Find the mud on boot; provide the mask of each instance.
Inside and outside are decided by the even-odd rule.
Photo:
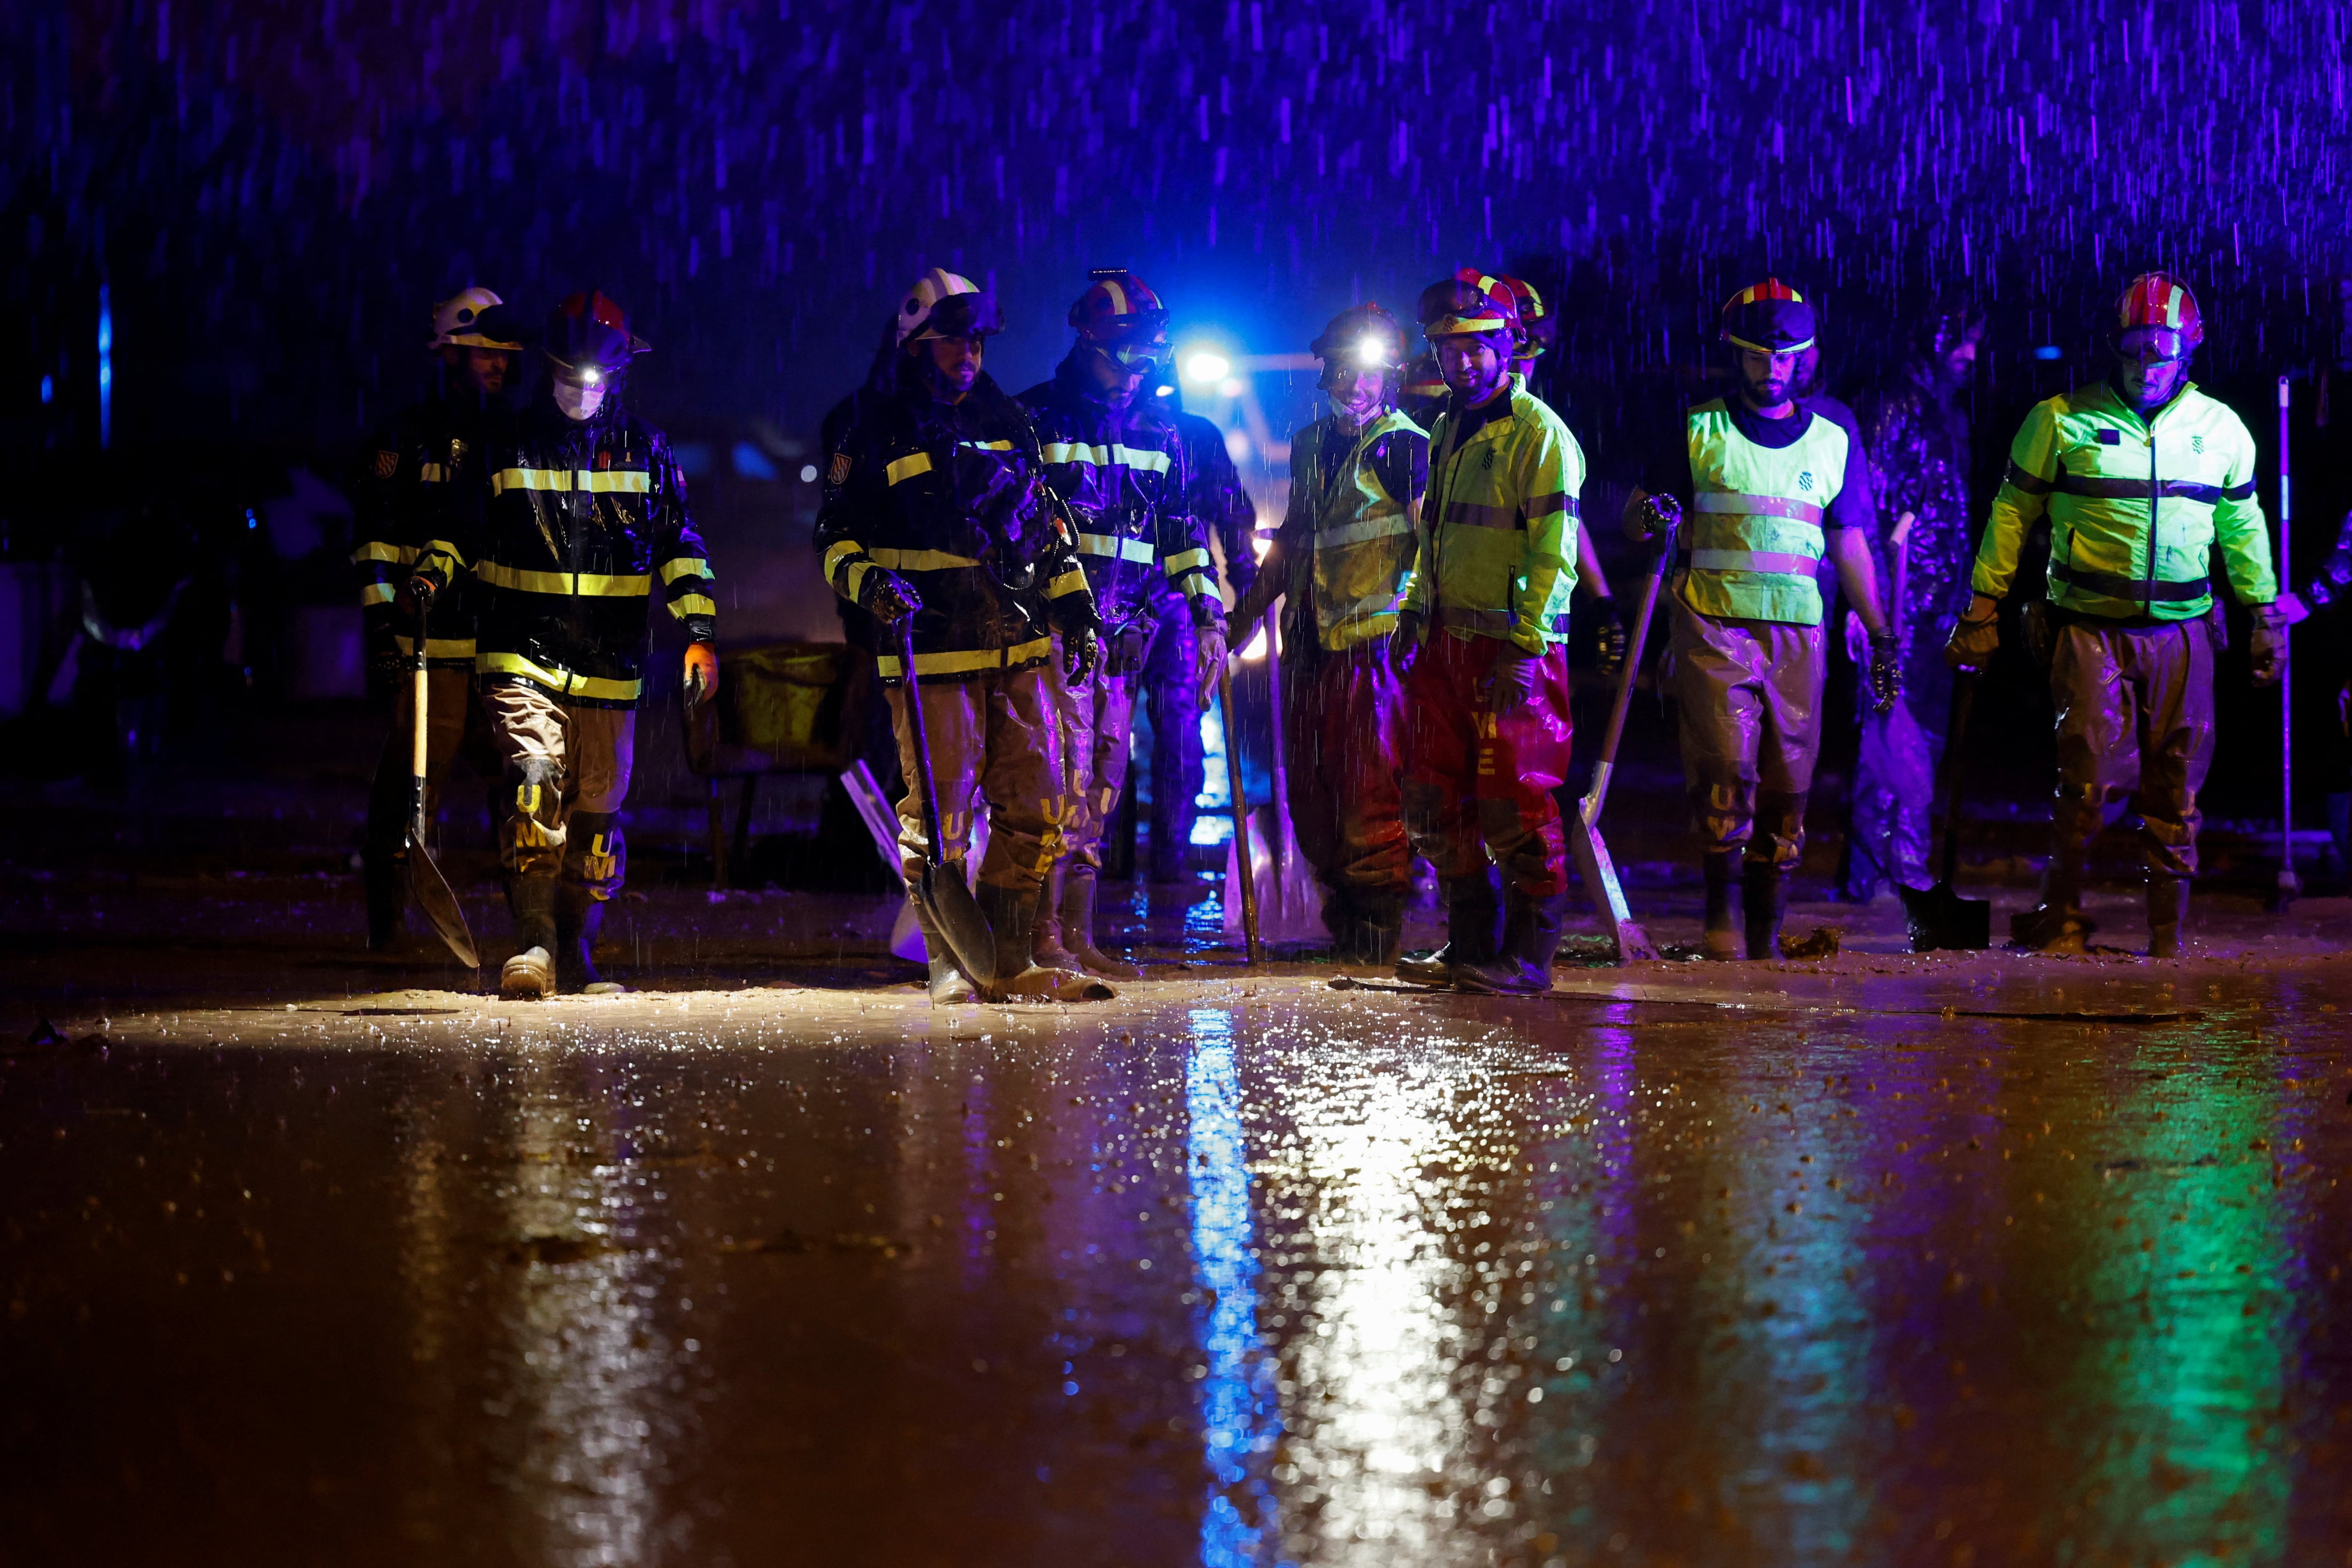
[[[1466,991],[1506,994],[1540,994],[1552,990],[1552,967],[1560,938],[1564,894],[1538,898],[1513,889],[1509,895],[1505,928],[1497,958],[1486,964],[1459,964],[1454,967],[1454,988]]]
[[[1066,862],[1055,873],[1055,881],[1048,883],[1047,893],[1057,913],[1063,947],[1076,960],[1073,967],[1108,978],[1133,980],[1143,978],[1142,968],[1112,957],[1098,949],[1093,936],[1098,869],[1088,864]],[[1037,924],[1045,924],[1042,911]]]
[[[507,889],[519,951],[505,962],[500,974],[500,995],[512,999],[541,999],[554,993],[557,982],[554,951],[558,946],[555,906],[558,891],[557,880],[551,876],[510,876]]]
[[[2185,877],[2151,873],[2147,889],[2147,904],[2150,931],[2149,957],[2170,958],[2179,956],[2190,893],[2190,880]]]
[[[2011,944],[2034,951],[2061,954],[2081,954],[2086,951],[2089,938],[2098,927],[2080,908],[2044,903],[2028,911],[2019,912],[2011,917]]]
[[[1735,961],[1744,955],[1745,946],[1734,908],[1738,867],[1744,850],[1738,848],[1726,851],[1710,851],[1704,855],[1705,908],[1703,955],[1709,961]]]
[[[1448,942],[1436,950],[1402,955],[1396,962],[1395,972],[1398,979],[1414,984],[1443,987],[1454,984],[1457,965],[1492,963],[1496,954],[1496,924],[1500,904],[1490,874],[1483,867],[1475,875],[1445,880]]]
[[[1744,862],[1742,898],[1747,957],[1753,961],[1780,957],[1780,940],[1789,892],[1786,868],[1769,862],[1748,860]]]
[[[1033,963],[1034,923],[1042,886],[1011,889],[983,883],[974,891],[976,902],[994,937],[996,978],[979,992],[982,999],[994,1001],[1010,999],[1106,1000],[1116,995],[1109,987],[1080,972]]]
[[[623,994],[628,987],[603,977],[594,966],[593,950],[606,910],[605,902],[593,898],[585,889],[563,884],[559,891],[556,909],[557,944],[556,950],[558,987],[564,992],[589,995]]]
[[[971,1003],[980,999],[979,988],[960,967],[941,935],[918,901],[909,896],[909,905],[924,939],[928,974],[926,987],[928,999],[932,1006],[953,1006]]]

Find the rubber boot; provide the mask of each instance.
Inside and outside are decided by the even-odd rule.
[[[983,883],[975,891],[975,899],[994,936],[997,977],[980,992],[983,999],[993,1001],[1012,999],[1086,1000],[1108,999],[1116,994],[1107,986],[1079,972],[1032,963],[1034,920],[1043,885],[1014,889]]]
[[[626,992],[627,987],[602,977],[593,961],[593,949],[607,908],[604,901],[595,900],[584,888],[565,884],[560,885],[556,907],[556,954],[558,984],[561,991],[588,995],[607,995]]]
[[[1786,869],[1769,862],[1748,860],[1744,864],[1742,899],[1747,957],[1752,960],[1780,958],[1780,937],[1788,895]]]
[[[501,995],[511,999],[541,999],[555,993],[557,971],[553,955],[557,943],[555,906],[559,885],[553,876],[511,876],[508,883],[508,899],[514,921],[519,951],[503,965],[500,979]]]
[[[2097,927],[2081,908],[2081,888],[2090,837],[2069,831],[2069,804],[2062,795],[2057,809],[2052,856],[2045,870],[2040,899],[2035,908],[2011,916],[2011,937],[2015,944],[2038,951],[2078,954],[2086,951],[2088,938]]]
[[[1400,980],[1428,986],[1450,986],[1457,965],[1490,963],[1496,956],[1496,933],[1498,902],[1491,875],[1483,868],[1474,875],[1446,880],[1444,886],[1447,907],[1447,943],[1437,950],[1403,955],[1397,962],[1395,972]]]
[[[1745,946],[1735,909],[1742,848],[1708,852],[1704,855],[1705,910],[1702,953],[1708,961],[1732,961],[1743,956]]]
[[[2179,955],[2181,933],[2189,901],[2190,883],[2189,878],[2151,873],[2147,883],[2147,901],[2150,931],[2149,957],[2170,958]]]
[[[957,964],[943,937],[918,901],[909,900],[925,941],[928,968],[927,997],[932,1006],[952,1006],[971,1003],[979,999],[978,988]]]
[[[1064,946],[1077,962],[1058,967],[1078,968],[1110,979],[1133,980],[1143,978],[1143,969],[1101,953],[1093,937],[1098,868],[1077,862],[1057,869],[1057,874],[1064,878],[1058,895],[1059,924]]]
[[[1325,921],[1334,938],[1333,956],[1338,963],[1387,967],[1399,963],[1405,900],[1400,895],[1359,895],[1335,896],[1325,904]]]
[[[1454,967],[1454,987],[1460,990],[1488,993],[1526,994],[1546,993],[1552,989],[1552,966],[1560,939],[1564,894],[1538,899],[1513,888],[1509,893],[1500,951],[1493,961],[1483,964],[1458,963]]]
[[[407,894],[404,859],[392,854],[366,854],[363,860],[363,880],[367,924],[367,949],[372,952],[386,952],[403,945],[406,934],[404,915]]]
[[[1081,967],[1079,957],[1065,945],[1063,908],[1069,861],[1061,859],[1048,873],[1032,928],[1031,961],[1045,968],[1076,971]]]

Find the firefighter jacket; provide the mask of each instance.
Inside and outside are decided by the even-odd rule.
[[[843,599],[859,604],[869,571],[880,567],[905,579],[922,602],[912,622],[916,673],[920,679],[954,679],[1039,665],[1052,656],[1052,632],[1095,625],[1095,605],[1066,519],[1042,478],[1045,468],[1025,411],[983,373],[961,402],[943,403],[920,383],[860,393],[832,456],[831,492],[821,507],[814,536],[824,577]],[[881,627],[878,671],[887,682],[902,677],[896,627]]]
[[[1794,443],[1769,447],[1743,434],[1723,398],[1694,405],[1685,416],[1693,507],[1680,595],[1690,609],[1712,617],[1815,626],[1823,619],[1817,573],[1827,549],[1825,527],[1832,503],[1849,484],[1854,443],[1838,421],[1811,411]]]
[[[1257,570],[1255,507],[1240,480],[1236,465],[1226,448],[1223,433],[1210,419],[1178,409],[1166,410],[1180,435],[1186,469],[1189,508],[1201,526],[1204,538],[1213,538],[1223,556],[1226,580],[1237,594],[1247,591]],[[1155,590],[1155,598],[1164,607],[1184,596],[1164,575]]]
[[[1034,423],[1049,484],[1067,507],[1100,617],[1114,632],[1150,613],[1155,584],[1164,580],[1186,597],[1198,624],[1222,623],[1223,609],[1202,524],[1191,510],[1188,473],[1180,433],[1165,413],[1142,397],[1120,409],[1102,398],[1076,350],[1060,364],[1053,379],[1024,392],[1020,399]]]
[[[504,400],[465,395],[431,398],[400,414],[380,434],[354,487],[354,547],[351,558],[372,646],[394,646],[404,661],[415,657],[415,622],[394,611],[394,601],[446,511],[448,496],[467,484],[480,483],[480,460],[486,444],[510,428],[514,414]],[[463,580],[436,597],[429,614],[427,657],[432,667],[472,670],[476,658],[479,588]]]
[[[1346,429],[1334,415],[1318,420],[1294,435],[1291,455],[1292,484],[1286,513],[1277,538],[1290,574],[1286,591],[1290,632],[1328,651],[1339,652],[1394,631],[1415,559],[1422,498],[1428,478],[1428,436],[1408,416],[1392,409],[1360,429]]]
[[[1478,635],[1510,641],[1526,653],[1538,654],[1567,638],[1569,601],[1576,581],[1576,530],[1585,464],[1580,445],[1555,412],[1526,390],[1522,376],[1511,375],[1506,409],[1472,411],[1475,431],[1449,396],[1431,434],[1431,478],[1423,510],[1427,522],[1404,607],[1461,637]]]
[[[2051,528],[2048,598],[2057,608],[2107,619],[2187,620],[2211,610],[2210,552],[2218,537],[2231,589],[2243,604],[2265,604],[2278,594],[2263,516],[2255,496],[2253,440],[2238,415],[2189,383],[2146,420],[2105,381],[2047,400],[2032,408],[2017,435],[1976,557],[1974,591],[1999,598],[2010,588],[2025,535],[2046,513]]]
[[[430,578],[468,572],[482,591],[476,668],[482,685],[532,682],[575,706],[634,709],[645,695],[644,668],[649,651],[648,602],[656,591],[695,643],[714,641],[716,611],[710,566],[689,517],[685,483],[667,438],[613,402],[588,422],[571,421],[542,391],[540,402],[515,421],[508,436],[487,444],[479,482],[452,499],[447,527],[427,549]]]

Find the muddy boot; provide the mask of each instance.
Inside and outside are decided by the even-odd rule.
[[[372,952],[384,952],[402,946],[406,934],[404,915],[407,894],[404,858],[391,854],[365,854],[363,861],[363,880],[367,924],[367,949]]]
[[[1397,962],[1395,971],[1399,979],[1420,985],[1446,986],[1454,983],[1458,965],[1491,963],[1496,956],[1496,933],[1498,903],[1493,881],[1483,867],[1476,874],[1445,881],[1448,943],[1437,950],[1403,955]]]
[[[558,884],[552,876],[513,876],[508,880],[508,899],[514,921],[519,951],[503,965],[500,979],[500,994],[508,998],[541,999],[555,993],[556,967],[553,954],[558,945],[555,910]]]
[[[1747,956],[1751,960],[1780,958],[1780,934],[1788,897],[1787,869],[1768,862],[1751,860],[1745,862],[1742,897]]]
[[[1523,994],[1544,993],[1552,989],[1552,965],[1560,939],[1563,895],[1534,899],[1514,888],[1509,893],[1504,931],[1497,957],[1487,964],[1456,964],[1453,969],[1455,988],[1475,992]]]
[[[1064,894],[1068,871],[1068,861],[1057,862],[1045,880],[1032,928],[1031,960],[1036,967],[1076,972],[1081,967],[1079,957],[1066,946],[1063,914]]]
[[[2017,945],[2042,952],[2081,954],[2086,950],[2088,939],[2097,927],[2081,908],[2080,892],[2087,843],[2075,843],[2065,831],[2065,803],[2062,799],[2056,842],[2044,874],[2040,901],[2035,908],[2011,916],[2011,940]]]
[[[602,977],[593,962],[593,949],[605,913],[606,904],[592,897],[585,889],[567,885],[560,886],[556,907],[556,955],[558,985],[562,992],[590,995],[619,994],[627,990],[627,987]]]
[[[2190,880],[2185,877],[2151,873],[2147,883],[2147,901],[2150,931],[2149,955],[2150,958],[2170,958],[2179,956],[2180,940],[2190,894]]]
[[[1107,978],[1132,980],[1143,978],[1143,969],[1106,955],[1096,946],[1093,936],[1098,869],[1080,862],[1068,865],[1057,902],[1064,946],[1078,961],[1074,967]]]
[[[1733,961],[1742,956],[1745,949],[1734,907],[1738,868],[1743,851],[1737,849],[1706,852],[1704,856],[1705,909],[1702,954],[1709,961]]]
[[[927,998],[932,1006],[967,1005],[979,999],[978,988],[954,960],[944,938],[919,904],[910,900],[925,942],[928,969]]]
[[[982,993],[982,999],[995,1001],[1012,999],[1091,1000],[1108,999],[1116,994],[1109,988],[1082,973],[1063,968],[1040,967],[1032,961],[1034,917],[1043,888],[1009,889],[983,883],[975,892],[975,899],[995,938],[996,978]]]
[[[1401,895],[1350,895],[1328,900],[1323,915],[1334,939],[1333,956],[1338,963],[1384,967],[1398,964],[1405,903]]]

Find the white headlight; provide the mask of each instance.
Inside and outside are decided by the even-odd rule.
[[[580,379],[584,385],[596,385],[602,381],[601,373],[595,367],[590,367],[582,371]]]
[[[1231,362],[1225,357],[1212,350],[1200,350],[1191,355],[1182,362],[1183,380],[1197,384],[1209,384],[1223,382],[1231,374]]]

